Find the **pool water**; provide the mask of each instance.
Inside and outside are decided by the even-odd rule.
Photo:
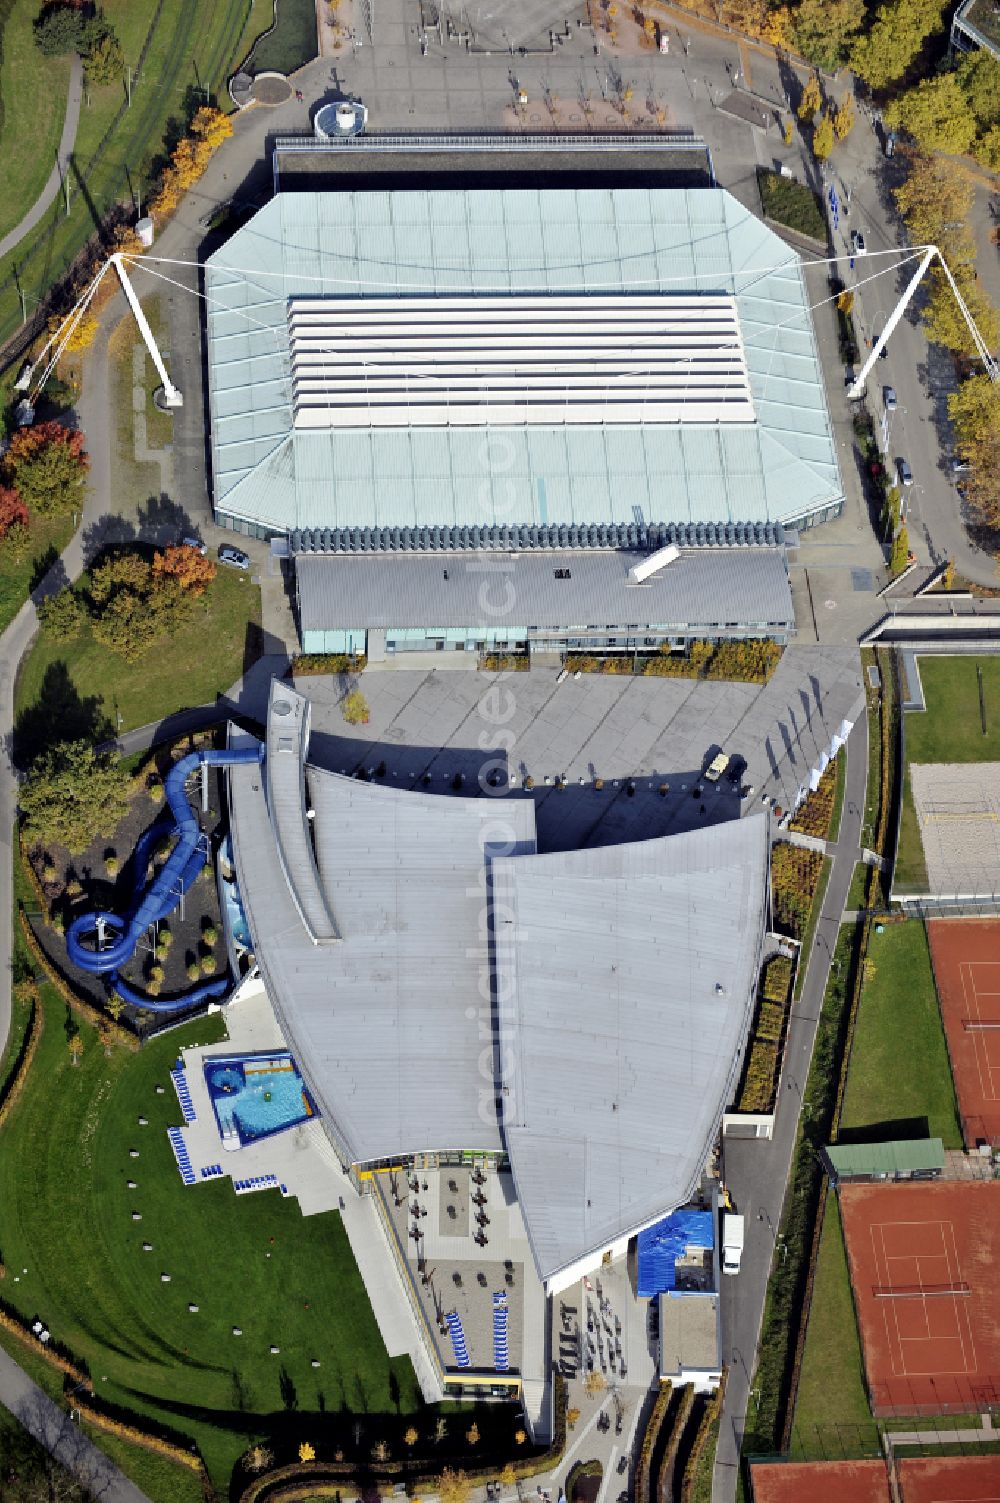
[[[208,1059],[204,1066],[206,1082],[222,1138],[237,1136],[243,1145],[297,1125],[315,1114],[315,1108],[291,1055],[286,1053]]]

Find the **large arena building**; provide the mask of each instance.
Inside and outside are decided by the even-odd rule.
[[[659,839],[569,852],[537,854],[533,798],[444,797],[352,779],[309,763],[309,700],[275,680],[269,706],[264,764],[232,768],[229,774],[235,870],[256,961],[269,1001],[340,1162],[362,1191],[374,1173],[471,1162],[510,1169],[538,1275],[552,1293],[624,1250],[632,1235],[686,1202],[699,1185],[743,1058],[769,909],[767,813]]]
[[[272,544],[295,557],[304,647],[326,652],[525,646],[631,649],[699,636],[772,636],[786,641],[794,623],[782,548],[790,534],[840,513],[843,492],[801,258],[728,193],[714,187],[424,187],[280,192],[205,263],[213,499],[218,523]],[[484,553],[518,558],[535,610],[498,621],[456,590],[455,580]],[[685,551],[684,569],[665,574],[642,595],[621,589],[636,559],[669,545]],[[427,567],[414,588],[404,565],[427,553],[455,568]],[[587,557],[628,554],[617,572]],[[558,570],[526,556],[556,551]]]

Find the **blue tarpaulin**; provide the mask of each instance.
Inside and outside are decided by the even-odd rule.
[[[637,1268],[638,1296],[651,1297],[663,1292],[675,1290],[675,1263],[688,1247],[710,1248],[714,1247],[714,1217],[711,1211],[678,1210],[662,1221],[639,1233],[637,1241]]]

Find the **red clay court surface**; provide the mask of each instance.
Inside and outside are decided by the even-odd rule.
[[[844,1184],[840,1190],[840,1204],[869,1387],[876,1416],[961,1413],[1000,1402],[1000,1182],[939,1181],[895,1184]]]
[[[879,1460],[805,1463],[752,1464],[753,1503],[892,1503],[885,1463]]]
[[[1000,1503],[1000,1455],[962,1456],[902,1460],[896,1465],[901,1491],[902,1503]]]
[[[982,1138],[1000,1145],[1000,920],[936,920],[927,922],[929,944],[967,1148]]]

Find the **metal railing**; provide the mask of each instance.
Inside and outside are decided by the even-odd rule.
[[[678,150],[705,153],[708,147],[690,128],[676,127],[645,134],[634,132],[624,134],[582,131],[571,134],[475,132],[467,131],[375,132],[349,137],[319,139],[311,133],[277,136],[272,143],[274,153],[393,151],[451,153],[487,151],[521,153],[546,151],[587,152],[596,149],[610,149],[631,154],[649,151]]]

